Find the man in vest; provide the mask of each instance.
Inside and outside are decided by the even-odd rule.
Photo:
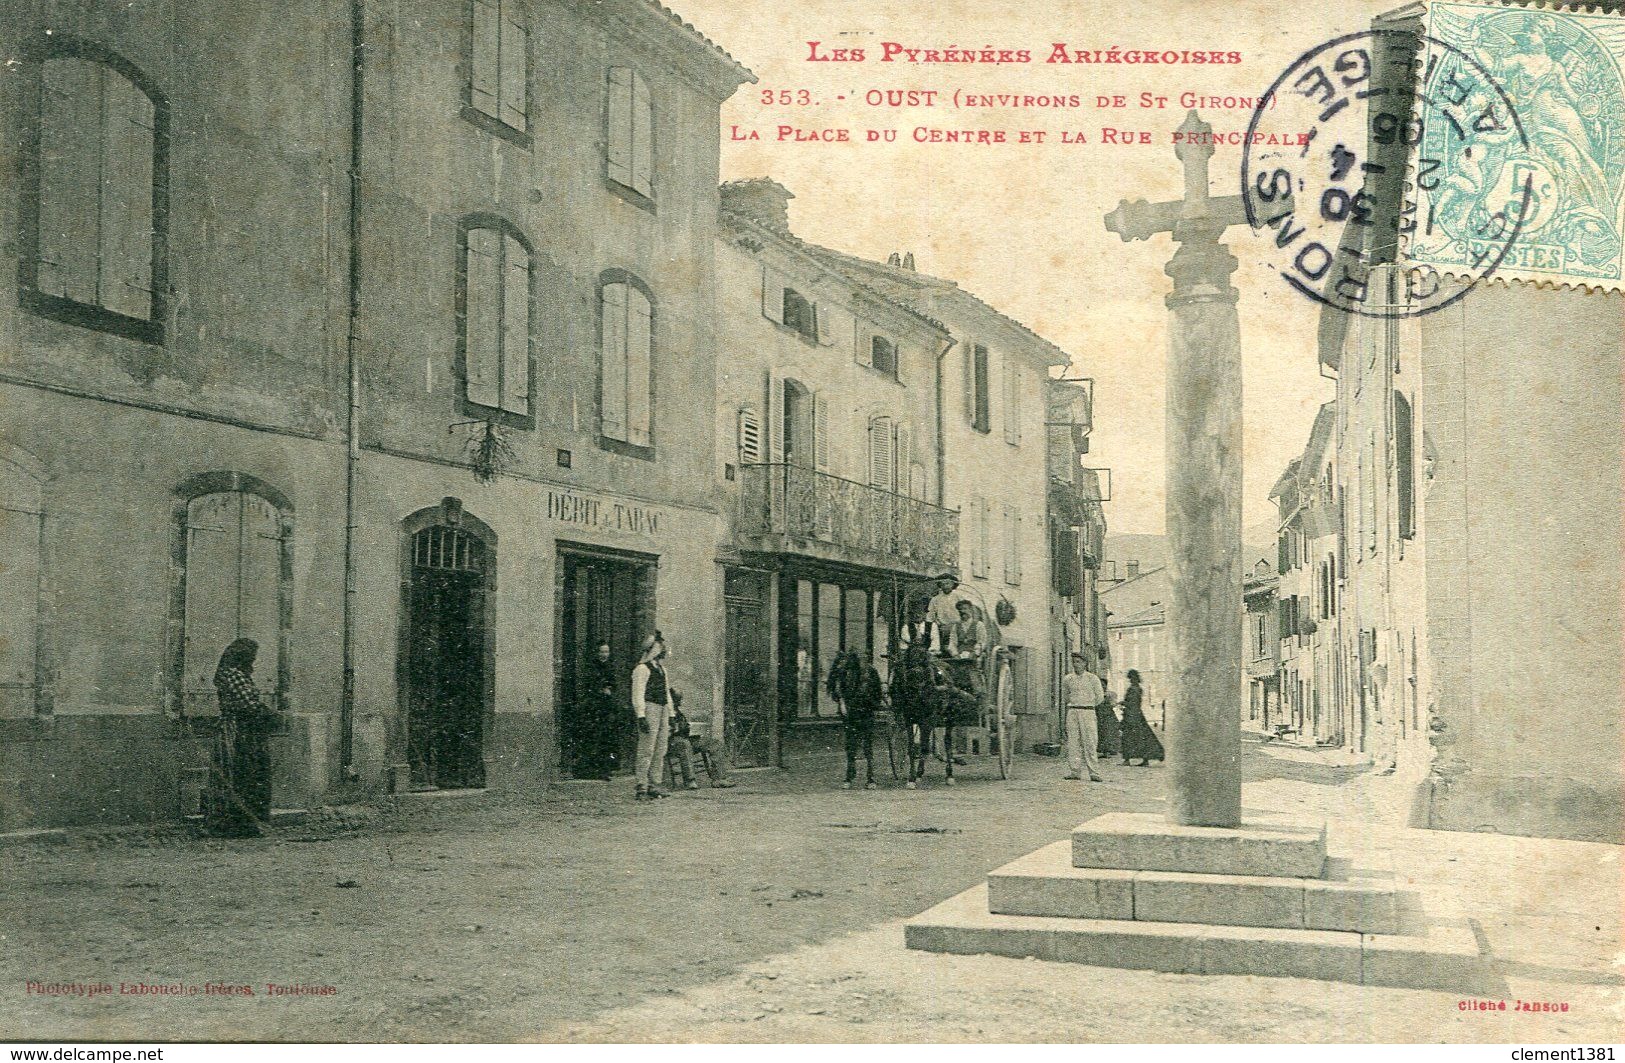
[[[636,800],[643,801],[669,796],[659,785],[663,773],[673,714],[670,687],[663,663],[666,652],[662,634],[657,631],[643,639],[641,659],[631,674],[631,703],[637,719],[638,737],[635,768]]]

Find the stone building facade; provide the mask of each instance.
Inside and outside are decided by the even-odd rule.
[[[782,764],[788,751],[831,744],[840,709],[827,688],[830,669],[842,651],[862,652],[886,677],[912,604],[934,592],[933,577],[956,568],[959,517],[941,505],[936,367],[952,340],[944,325],[868,284],[864,275],[795,236],[789,227],[789,191],[769,179],[732,182],[721,189],[723,226],[718,240],[719,300],[715,471],[727,532],[719,548],[727,589],[726,657],[728,730],[734,758],[742,764]]]
[[[838,254],[830,260],[858,271],[868,284],[945,325],[955,342],[939,359],[937,383],[941,449],[937,457],[938,504],[959,512],[958,570],[963,593],[989,614],[1008,609],[1000,636],[1014,663],[1020,744],[1058,740],[1056,677],[1052,673],[1052,582],[1048,517],[1047,426],[1050,371],[1068,366],[1084,369],[1053,343],[951,281],[918,270],[913,255],[897,253],[884,264]]]
[[[341,793],[433,787],[538,785],[567,773],[571,658],[606,635],[624,659],[638,631],[662,625],[678,649],[677,682],[714,700],[722,586],[711,552],[718,520],[710,483],[712,433],[684,422],[712,404],[718,107],[751,74],[656,3],[475,3],[449,21],[435,4],[253,3],[25,5],[0,31],[14,70],[0,94],[4,122],[27,133],[0,225],[18,256],[18,284],[0,299],[0,456],[7,550],[0,722],[0,827],[176,817],[196,809],[216,714],[209,678],[224,643],[243,635],[261,643],[257,679],[284,714],[272,751],[277,805],[300,805]]]

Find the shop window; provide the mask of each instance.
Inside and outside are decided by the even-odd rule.
[[[19,275],[21,302],[29,310],[64,321],[155,343],[163,342],[165,236],[167,208],[167,106],[132,65],[88,42],[55,36],[37,65],[37,119],[29,125],[28,174],[22,184],[23,245]]]

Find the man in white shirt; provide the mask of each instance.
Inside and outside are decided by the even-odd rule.
[[[662,662],[667,652],[659,631],[643,639],[641,659],[631,676],[631,703],[637,719],[638,735],[635,770],[637,800],[642,801],[669,795],[659,786],[664,769],[673,711],[670,685]]]
[[[1100,679],[1088,671],[1083,653],[1073,653],[1072,658],[1073,671],[1062,682],[1065,698],[1066,750],[1071,772],[1064,777],[1070,780],[1081,780],[1085,768],[1091,782],[1102,782],[1097,758],[1098,726],[1096,708],[1104,699],[1104,689]]]
[[[960,589],[957,579],[950,574],[945,574],[937,580],[938,593],[931,598],[927,611],[926,619],[932,633],[932,641],[937,652],[945,656],[951,655],[953,648],[953,631],[960,618],[958,603],[969,600]]]

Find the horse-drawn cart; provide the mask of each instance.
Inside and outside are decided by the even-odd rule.
[[[1000,779],[1009,779],[1013,765],[1016,688],[1011,652],[1004,646],[1002,628],[996,611],[987,608],[974,588],[956,588],[957,597],[971,605],[987,634],[985,645],[962,649],[943,632],[940,621],[933,625],[917,618],[903,626],[899,657],[893,659],[890,681],[892,696],[891,725],[887,732],[888,757],[894,778],[907,777],[911,786],[923,773],[926,756],[933,755],[944,762],[946,781],[952,785],[954,764],[965,765],[968,757],[994,757]],[[908,680],[910,653],[914,654],[913,680]]]

